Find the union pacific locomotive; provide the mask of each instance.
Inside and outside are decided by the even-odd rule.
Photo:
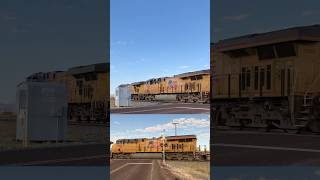
[[[212,121],[215,127],[227,126],[231,127],[233,126],[243,128],[265,128],[269,130],[273,128],[279,128],[285,130],[307,128],[314,132],[320,132],[320,126],[318,122],[320,118],[315,114],[317,106],[316,100],[320,92],[320,25],[298,27],[258,34],[252,34],[224,40],[211,44],[212,55],[211,64],[211,84]]]
[[[164,141],[161,137],[157,138],[125,139],[118,139],[114,145],[113,143],[111,151],[112,153],[112,158],[133,158],[142,157],[147,157],[143,154],[157,154],[161,155],[165,150],[165,155],[166,159],[171,160],[191,160],[200,159],[205,160],[208,158],[206,154],[199,155],[199,151],[197,151],[197,139],[195,135],[183,135],[179,136],[167,136]]]
[[[46,72],[35,73],[27,77],[27,81],[51,81],[60,82],[65,84],[68,90],[68,119],[72,121],[83,122],[90,122],[107,123],[109,116],[108,109],[109,111],[109,63],[102,63],[98,64],[94,64],[85,66],[80,66],[71,68],[66,71],[62,71]]]
[[[204,70],[198,71],[185,73],[177,75],[172,77],[154,78],[146,81],[133,83],[130,85],[131,95],[131,99],[135,101],[153,101],[169,99],[177,101],[190,102],[204,102],[208,103],[210,95],[209,96],[210,90],[210,70]]]

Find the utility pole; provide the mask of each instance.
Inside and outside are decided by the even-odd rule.
[[[177,122],[172,122],[172,123],[175,127],[175,136],[177,136],[177,124],[180,124]]]
[[[162,145],[163,159],[163,164],[165,164],[165,136],[164,135],[165,129],[163,129],[162,138]]]

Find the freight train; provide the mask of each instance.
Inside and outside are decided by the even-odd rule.
[[[131,96],[131,100],[136,101],[157,101],[166,100],[188,102],[199,102],[208,103],[210,98],[210,70],[200,70],[202,71],[197,71],[185,73],[177,75],[170,77],[154,78],[146,81],[132,83],[129,86]]]
[[[274,128],[281,129],[285,131],[289,129],[299,130],[304,129],[308,129],[314,132],[320,132],[319,116],[316,114],[319,102],[320,84],[320,25],[297,27],[264,33],[258,34],[252,34],[234,38],[222,40],[211,44],[212,53],[211,66],[211,84],[212,122],[216,128],[224,126],[243,128],[264,128],[268,131]]]
[[[68,90],[68,119],[73,122],[88,122],[107,123],[109,118],[109,71],[109,63],[101,63],[99,64],[95,64],[84,66],[80,66],[71,68],[66,71],[43,72],[35,73],[27,77],[27,81],[44,81],[49,82],[51,81],[63,83],[65,84]]]
[[[153,138],[147,139],[149,138],[131,139],[121,139],[117,140],[115,144],[112,144],[111,153],[112,151],[112,158],[137,158],[142,157],[144,158],[152,156],[154,157],[159,154],[161,158],[164,150],[165,154],[165,158],[169,160],[206,160],[210,157],[207,152],[200,152],[197,148],[197,139],[195,135],[183,135],[179,136],[168,136],[163,139],[162,137],[157,138]]]

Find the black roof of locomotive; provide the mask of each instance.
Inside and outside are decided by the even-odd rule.
[[[176,77],[181,77],[179,78],[193,76],[206,74],[210,74],[210,70],[208,68],[207,70],[203,70],[190,72],[180,74],[176,75],[173,76]]]
[[[196,135],[179,135],[177,136],[166,136],[166,139],[182,139],[191,138],[196,139]]]
[[[182,139],[191,138],[195,138],[196,140],[196,135],[179,135],[177,136],[167,136],[164,138],[169,139]],[[162,138],[160,137],[153,137],[151,138],[138,138],[122,139],[118,139],[117,142],[122,141],[127,141],[142,140],[154,140]]]
[[[316,42],[320,41],[320,25],[313,25],[311,26],[304,26],[296,27],[280,30],[273,31],[264,33],[251,34],[238,37],[221,40],[213,44],[214,48],[219,51],[227,51],[246,48],[259,46],[277,43],[293,41],[311,41]]]
[[[159,79],[163,79],[176,78],[176,77],[180,78],[192,76],[207,74],[210,74],[210,70],[208,69],[206,70],[202,70],[190,72],[180,74],[172,76],[173,77],[167,77],[153,78],[145,81],[141,81],[132,83],[130,84],[134,86],[136,85],[139,85],[144,84],[151,81],[157,81]]]
[[[73,67],[68,69],[68,73],[73,74],[71,75],[80,74],[88,73],[92,72],[103,73],[107,72],[108,68],[108,63],[97,63],[99,64],[94,64],[82,66]]]

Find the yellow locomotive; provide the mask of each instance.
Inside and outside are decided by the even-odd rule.
[[[176,160],[192,160],[196,159],[197,154],[197,139],[195,135],[183,135],[179,136],[167,136],[164,141],[161,137],[157,138],[153,138],[147,139],[149,138],[133,139],[121,139],[117,140],[115,144],[113,144],[111,150],[112,154],[112,158],[136,158],[140,155],[147,154],[159,154],[160,158],[164,149],[166,159],[171,160],[175,159]],[[201,158],[206,158],[205,156]],[[139,156],[142,157],[144,156]]]
[[[213,53],[211,61],[212,83],[211,99],[212,107],[212,117],[215,126],[236,126],[241,128],[246,127],[262,127],[267,128],[295,129],[306,126],[311,117],[312,101],[320,91],[320,25],[298,27],[258,34],[254,34],[223,40],[211,45]]]
[[[131,99],[137,101],[145,100],[146,101],[167,100],[171,100],[187,102],[209,102],[210,84],[210,70],[201,70],[203,71],[198,71],[186,73],[181,74],[170,77],[156,78],[141,82],[131,83]]]
[[[68,90],[68,119],[80,122],[82,121],[93,122],[91,121],[107,123],[109,107],[109,63],[99,63],[101,64],[96,64],[84,66],[80,66],[71,68],[66,71],[57,71],[44,73],[42,72],[33,74],[27,78],[27,81],[53,81],[60,82],[65,84]]]

